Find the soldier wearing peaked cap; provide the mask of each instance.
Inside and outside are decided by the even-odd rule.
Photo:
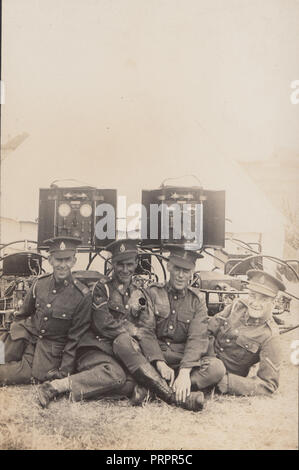
[[[113,242],[105,249],[111,253],[111,261],[113,268],[113,274],[111,278],[102,275],[100,280],[94,286],[92,298],[92,319],[90,328],[81,339],[77,353],[77,364],[76,373],[69,377],[69,381],[63,380],[46,383],[39,387],[39,402],[45,408],[54,397],[69,391],[74,401],[89,398],[95,398],[111,396],[128,396],[132,394],[135,383],[133,379],[129,378],[123,368],[116,359],[113,352],[113,340],[120,335],[132,338],[137,336],[140,329],[146,325],[148,312],[145,297],[141,289],[136,286],[132,280],[133,275],[137,266],[137,240],[126,239]]]
[[[144,336],[140,342],[142,350],[152,368],[154,366],[160,377],[160,381],[152,372],[148,365],[142,363],[138,368],[134,367],[132,361],[128,361],[127,344],[121,336],[114,341],[114,351],[119,360],[125,364],[137,381],[156,393],[161,398],[170,403],[174,403],[183,407],[197,411],[203,409],[204,397],[200,390],[206,389],[220,380],[225,372],[223,365],[217,358],[207,356],[209,340],[207,330],[207,310],[204,299],[194,290],[188,287],[195,265],[196,259],[203,256],[194,251],[186,250],[184,246],[174,245],[168,245],[170,252],[168,267],[170,278],[166,285],[156,284],[151,285],[147,291],[153,310],[151,330],[154,336]],[[164,394],[156,390],[159,385],[162,390],[164,381]],[[156,388],[152,387],[155,380]]]
[[[18,384],[29,383],[33,380],[44,381],[49,378],[61,378],[73,373],[75,365],[75,353],[80,339],[90,325],[91,297],[88,288],[72,277],[71,270],[76,262],[76,248],[82,241],[69,237],[57,237],[43,242],[49,246],[49,262],[53,269],[53,273],[40,276],[33,284],[25,299],[21,310],[16,316],[5,342],[5,364],[0,366],[0,384]]]
[[[238,395],[271,395],[279,386],[279,372],[281,357],[279,331],[272,317],[273,303],[278,292],[286,290],[284,284],[267,272],[259,270],[250,270],[247,272],[249,293],[246,299],[241,297],[228,306],[221,312],[209,320],[209,332],[215,336],[214,348],[216,355],[225,365],[227,373],[219,383],[217,387],[220,392]],[[255,376],[248,377],[250,367],[259,362],[258,370]]]
[[[137,384],[144,385],[165,401],[176,404],[175,396],[172,390],[150,362],[155,356],[155,334],[153,328],[154,315],[150,299],[145,291],[134,285],[132,278],[137,266],[137,242],[132,240],[118,240],[107,247],[112,252],[113,275],[111,279],[103,277],[96,285],[93,294],[93,306],[91,327],[81,340],[78,348],[77,365],[77,374],[70,376],[68,381],[64,379],[43,384],[39,388],[39,400],[41,405],[46,407],[53,398],[65,392],[71,392],[73,399],[78,400],[86,398],[94,398],[117,395],[131,397],[131,403],[135,405],[141,404],[147,390],[140,388]],[[193,401],[186,402],[184,407],[195,410],[202,409],[202,403],[196,403],[195,396]]]

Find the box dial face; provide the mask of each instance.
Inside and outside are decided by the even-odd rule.
[[[68,217],[71,211],[71,208],[69,204],[65,203],[61,203],[58,208],[58,212],[61,217]]]
[[[92,206],[90,204],[84,203],[80,208],[80,213],[82,217],[90,217],[92,213]]]

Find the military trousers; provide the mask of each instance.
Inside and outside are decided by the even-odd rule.
[[[47,380],[47,373],[53,369],[58,369],[61,363],[62,352],[64,345],[45,338],[36,342],[33,336],[32,341],[21,338],[14,341],[8,333],[4,340],[4,350],[5,364],[0,364],[0,385],[26,384],[34,382],[42,382]]]
[[[226,370],[222,361],[213,356],[205,356],[200,360],[198,361],[196,366],[192,368],[190,376],[191,380],[191,390],[195,391],[207,389],[220,381],[225,374]],[[132,375],[143,364],[148,361],[144,355],[137,341],[125,334],[121,334],[115,339],[113,345],[113,350],[116,356],[126,367]],[[169,347],[166,351],[162,351],[166,363],[177,372],[184,353],[173,352]]]
[[[32,382],[32,369],[35,347],[34,345],[22,339],[13,342],[9,335],[5,338],[4,345],[4,350],[5,364],[0,364],[0,385],[24,384],[28,384]]]
[[[119,363],[110,355],[98,349],[94,348],[80,354],[77,360],[77,373],[69,376],[71,396],[74,402],[86,399],[105,397],[116,395],[123,395],[128,396],[132,391],[133,385],[129,391],[123,391],[127,381],[127,377],[125,372]]]

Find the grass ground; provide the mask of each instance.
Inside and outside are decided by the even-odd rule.
[[[11,449],[109,449],[117,450],[162,449],[166,450],[192,449],[205,450],[216,449],[298,449],[298,368],[290,362],[291,342],[298,337],[298,329],[281,336],[284,353],[280,389],[273,397],[234,397],[214,395],[208,402],[204,411],[200,413],[190,412],[158,402],[148,403],[143,408],[132,408],[126,400],[118,401],[98,401],[71,403],[66,397],[51,403],[48,409],[44,410],[39,407],[36,398],[36,390],[34,386],[23,386],[5,387],[0,389],[0,449],[6,450]]]

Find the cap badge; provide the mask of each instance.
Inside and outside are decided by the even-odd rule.
[[[119,251],[123,253],[125,250],[125,245],[123,244],[121,244],[119,250]]]
[[[65,250],[66,248],[66,246],[64,242],[61,242],[60,246],[60,250]]]

